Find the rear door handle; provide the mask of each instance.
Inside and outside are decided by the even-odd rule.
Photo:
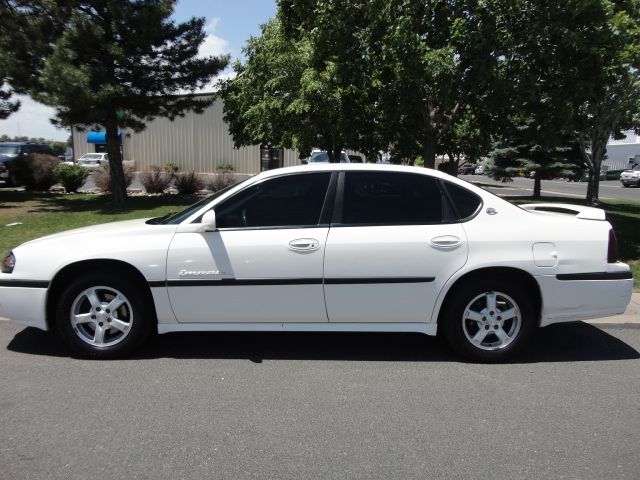
[[[462,244],[461,240],[459,237],[452,235],[445,235],[432,238],[430,242],[433,247],[440,249],[454,249],[458,247]]]
[[[300,239],[296,239],[289,242],[289,249],[296,251],[311,251],[319,249],[319,242],[317,239],[309,238],[302,238]]]

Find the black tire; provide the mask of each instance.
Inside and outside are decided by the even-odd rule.
[[[472,361],[487,363],[504,361],[516,355],[529,341],[536,327],[535,310],[528,294],[514,282],[502,279],[489,279],[461,285],[447,302],[441,318],[443,333],[449,344],[458,354]],[[486,309],[487,299],[492,293],[496,294],[496,311],[492,312]],[[510,311],[514,307],[519,314],[510,319],[503,319],[500,314],[503,311]],[[469,337],[476,338],[474,334],[485,335],[478,346]],[[481,314],[481,319],[473,320],[468,316]],[[499,333],[504,339],[506,334],[508,340],[504,341],[497,337]],[[484,306],[486,310],[480,310]]]
[[[625,188],[627,188],[631,185],[627,184],[624,184],[623,182],[622,186]]]
[[[64,341],[73,351],[81,356],[102,359],[122,358],[140,346],[151,334],[156,323],[153,306],[145,293],[138,287],[113,273],[87,274],[70,283],[60,297],[56,310],[56,327]],[[126,301],[112,312],[106,307],[117,295]],[[72,315],[74,318],[85,317],[83,321],[74,326],[72,322]],[[92,292],[87,296],[86,291]],[[98,327],[102,333],[98,334]],[[86,319],[88,314],[91,320]],[[90,295],[94,301],[89,300]],[[98,307],[93,306],[99,303]]]

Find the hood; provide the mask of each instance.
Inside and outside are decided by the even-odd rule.
[[[156,226],[146,224],[147,218],[143,219],[138,219],[121,221],[101,224],[69,230],[49,235],[32,240],[22,244],[27,245],[53,239],[61,239],[66,237],[70,238],[76,236],[100,233],[104,236],[110,236],[116,234],[129,234],[142,228],[152,228]]]

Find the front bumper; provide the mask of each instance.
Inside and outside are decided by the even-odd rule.
[[[21,286],[5,286],[8,282],[3,282],[4,286],[0,286],[0,316],[8,318],[15,324],[34,327],[44,330],[48,330],[46,319],[46,303],[47,287]]]
[[[640,183],[640,178],[621,178],[620,181],[622,184],[627,185],[639,185]]]
[[[616,315],[624,313],[630,301],[633,289],[633,279],[627,265],[617,263],[616,267],[627,267],[607,272],[570,275],[553,275],[537,276],[536,279],[540,287],[543,301],[540,326],[546,326],[552,324],[597,318]]]

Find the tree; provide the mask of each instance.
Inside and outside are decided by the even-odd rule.
[[[440,141],[467,107],[486,97],[490,92],[497,60],[494,54],[496,46],[495,13],[491,8],[491,2],[446,0],[425,1],[390,0],[383,9],[384,14],[378,17],[381,23],[380,29],[384,32],[382,42],[384,49],[383,54],[375,57],[381,83],[380,96],[380,108],[385,114],[385,123],[396,127],[394,143],[404,142],[421,144],[425,167],[433,168]]]
[[[320,37],[321,59],[328,49],[346,45],[352,54],[348,63],[353,70],[361,70],[355,77],[363,83],[357,86],[367,92],[361,98],[374,108],[370,118],[367,144],[382,145],[385,150],[390,147],[397,157],[413,158],[421,153],[427,167],[434,168],[438,143],[467,107],[489,92],[495,64],[495,20],[490,1],[439,0],[427,2],[420,0],[373,0],[366,2],[347,0],[328,2],[317,0],[280,0],[279,7],[288,35]]]
[[[640,128],[640,2],[636,0],[613,1],[607,0],[569,0],[565,2],[546,0],[506,0],[498,2],[500,14],[498,27],[503,55],[503,79],[512,79],[511,84],[503,82],[505,94],[512,100],[511,107],[502,117],[514,119],[530,118],[540,127],[536,138],[531,137],[531,144],[545,145],[545,150],[550,151],[560,147],[575,154],[577,144],[581,163],[589,172],[588,202],[597,203],[600,171],[609,138],[620,135],[622,129]]]
[[[587,201],[595,204],[599,203],[599,181],[602,162],[606,157],[606,145],[611,137],[622,138],[622,131],[630,129],[640,132],[640,1],[634,0],[614,2],[602,0],[592,7],[590,13],[599,20],[583,49],[586,59],[592,67],[588,70],[589,77],[580,79],[576,87],[582,94],[576,99],[577,139],[583,159],[588,168],[589,178]]]
[[[102,0],[70,1],[60,9],[55,9],[56,2],[39,0],[12,11],[18,25],[24,24],[27,17],[63,18],[64,27],[60,35],[51,40],[51,49],[41,65],[33,61],[29,52],[19,52],[18,61],[30,61],[35,65],[37,73],[34,80],[22,81],[17,76],[14,81],[29,92],[37,100],[56,109],[56,124],[90,127],[100,125],[105,129],[112,181],[112,195],[115,203],[122,203],[127,198],[118,135],[119,128],[130,128],[136,131],[143,130],[148,122],[159,115],[172,119],[188,110],[200,112],[213,102],[213,98],[183,95],[203,87],[228,64],[228,56],[198,58],[198,49],[204,39],[204,18],[194,18],[181,24],[170,20],[175,0]],[[45,6],[54,13],[49,16],[42,12]]]
[[[356,13],[340,10],[335,16],[330,26],[323,24],[309,32],[297,27],[288,33],[281,18],[273,19],[262,27],[261,36],[249,40],[244,50],[247,59],[245,64],[238,62],[233,66],[237,76],[223,85],[221,93],[224,100],[225,121],[229,124],[236,146],[256,144],[272,144],[282,147],[298,149],[302,155],[307,155],[313,147],[319,147],[328,152],[330,162],[338,162],[343,148],[359,149],[369,155],[376,151],[376,145],[372,145],[373,102],[368,97],[370,90],[364,78],[366,70],[362,68],[362,56],[358,53],[359,43],[356,39]],[[336,9],[335,5],[326,4],[327,9]]]
[[[65,27],[65,19],[68,18],[70,0],[45,1],[17,0],[0,0],[0,118],[5,118],[20,108],[20,101],[10,101],[14,92],[24,94],[37,87],[40,73],[44,65],[44,61],[53,48],[51,39],[57,39]]]
[[[11,89],[7,88],[0,84],[0,119],[5,119],[12,113],[18,110],[20,106],[20,101],[11,101],[11,99],[13,92]],[[2,77],[2,73],[0,71],[0,78]]]
[[[443,135],[438,147],[439,147],[438,154],[447,154],[450,164],[449,169],[449,173],[457,176],[457,170],[462,160],[472,163],[478,162],[483,156],[487,156],[490,151],[490,130],[488,120],[484,118],[485,122],[481,122],[480,113],[475,113],[471,111],[470,107],[466,107],[458,121],[454,123],[450,129]]]
[[[577,167],[574,152],[570,147],[571,135],[565,135],[564,139],[551,139],[551,141],[545,141],[548,137],[541,133],[540,126],[533,117],[528,117],[512,124],[512,130],[508,133],[503,131],[503,136],[497,140],[491,153],[492,162],[488,164],[486,174],[493,178],[504,182],[509,181],[515,176],[533,177],[534,181],[533,198],[541,198],[541,181],[545,179],[551,179],[559,177],[571,178],[576,176]]]

